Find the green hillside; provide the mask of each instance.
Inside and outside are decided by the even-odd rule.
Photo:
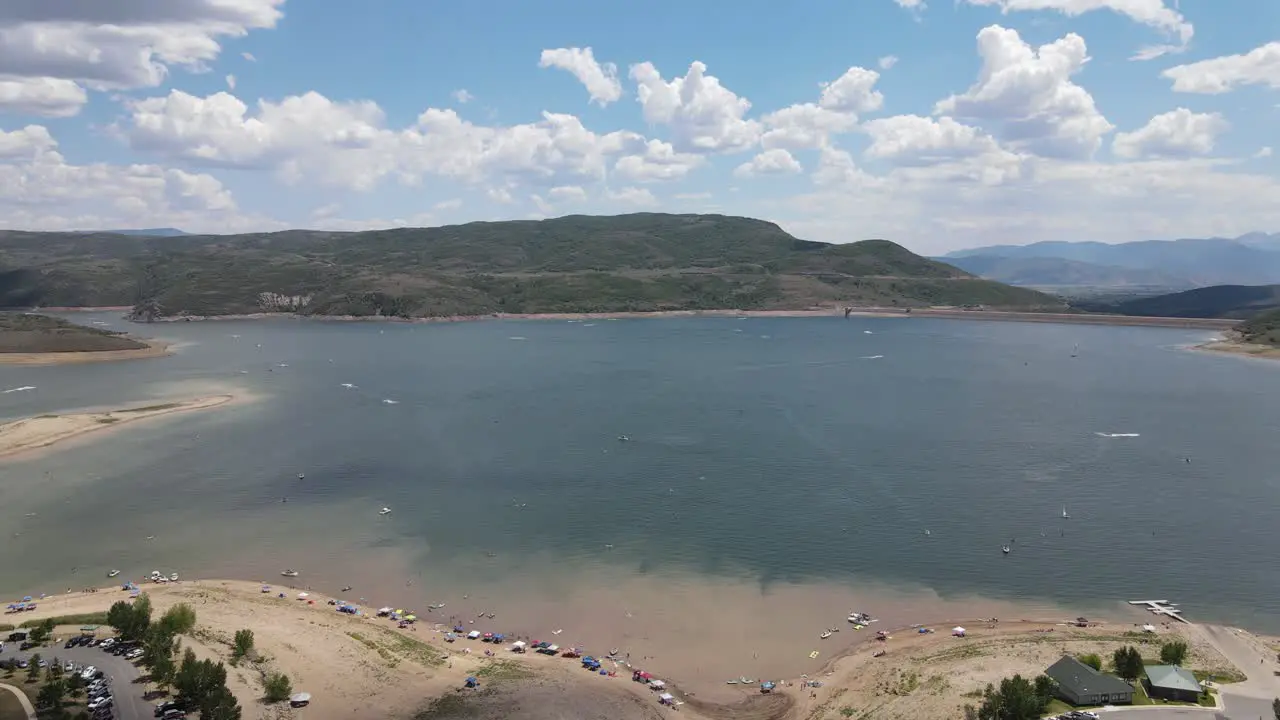
[[[387,315],[417,317],[503,313],[652,311],[704,309],[789,309],[847,304],[911,307],[978,304],[1008,309],[1063,310],[1063,302],[1051,296],[980,279],[949,265],[918,256],[889,241],[875,240],[836,245],[799,240],[772,223],[741,217],[644,213],[618,216],[573,216],[541,221],[479,222],[456,226],[345,233],[300,230],[224,236],[130,236],[102,233],[0,232],[0,307],[138,305],[140,317],[281,312],[321,315]]]
[[[1260,314],[1236,327],[1235,331],[1244,342],[1269,345],[1280,347],[1280,308]]]
[[[22,313],[0,313],[0,353],[65,352],[91,352],[140,349],[148,346],[116,333],[78,325],[59,318]]]

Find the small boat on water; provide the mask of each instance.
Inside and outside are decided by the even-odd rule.
[[[386,515],[391,513],[392,512],[390,508],[388,507],[383,507],[379,512],[380,515]]]
[[[820,634],[820,639],[826,639],[830,637],[833,633],[829,630],[826,630]]]
[[[169,580],[173,582],[177,582],[179,580],[179,576],[177,573],[173,573],[169,575]]]
[[[107,577],[109,578],[113,578],[119,575],[121,571],[113,569],[107,573]]]
[[[297,478],[300,479],[305,479],[305,474],[303,473],[298,473]]]
[[[1002,545],[1002,553],[1007,554],[1011,551],[1009,546],[1008,545],[1004,545],[1003,547]]]
[[[1069,515],[1065,507],[1065,505],[1063,505],[1061,517],[1063,518],[1061,519],[1069,519]]]
[[[282,570],[281,575],[287,577],[296,577],[300,574],[298,571],[291,569],[287,569],[283,571]]]

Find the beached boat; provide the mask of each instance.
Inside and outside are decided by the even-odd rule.
[[[380,515],[386,515],[391,513],[392,512],[390,508],[388,507],[383,507],[379,512]]]
[[[287,577],[297,577],[299,574],[297,570],[287,569],[283,571],[282,570],[281,575]]]
[[[115,570],[113,569],[107,573],[107,577],[112,578],[116,577],[120,574],[120,570]]]

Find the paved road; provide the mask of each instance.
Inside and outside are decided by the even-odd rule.
[[[1183,707],[1162,707],[1142,706],[1137,708],[1108,710],[1099,712],[1100,720],[1222,720],[1225,716],[1211,708]]]
[[[118,720],[154,720],[154,703],[142,699],[143,686],[134,682],[142,675],[133,663],[95,648],[79,647],[68,649],[59,644],[53,647],[38,649],[42,659],[49,660],[69,661],[82,665],[94,665],[110,678],[115,711],[113,716]],[[33,651],[14,652],[6,648],[0,658],[13,659],[28,659]]]
[[[20,689],[4,683],[0,683],[0,692],[11,692],[18,700],[27,714],[29,720],[36,720],[36,715],[35,710],[30,701]]]

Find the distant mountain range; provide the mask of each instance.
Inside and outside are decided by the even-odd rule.
[[[1245,319],[1280,308],[1280,285],[1243,286],[1239,285],[1220,285],[1169,294],[1110,302],[1100,301],[1078,301],[1072,304],[1082,310],[1135,316],[1201,318],[1224,318]]]
[[[189,234],[179,229],[173,228],[149,228],[147,229],[119,229],[100,231],[89,231],[92,232],[99,232],[119,235],[152,237],[170,237],[185,236]]]
[[[1280,233],[1270,234],[1257,232],[1234,238],[1187,239],[1110,244],[1095,242],[1042,242],[1025,245],[989,246],[955,251],[938,259],[985,278],[1020,286],[1047,288],[1107,288],[1176,290],[1219,285],[1258,285],[1280,283]]]

